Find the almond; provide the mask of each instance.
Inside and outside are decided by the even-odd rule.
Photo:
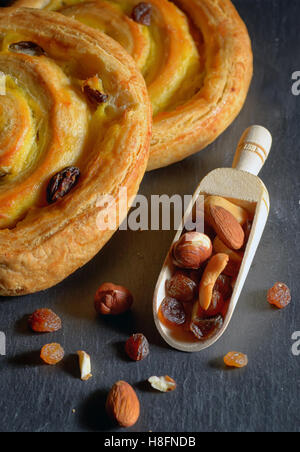
[[[241,249],[244,243],[245,238],[245,234],[243,228],[232,214],[228,211],[222,207],[218,206],[211,207],[210,208],[210,213],[212,221],[212,224],[218,236],[223,243],[231,249],[237,250]]]
[[[210,207],[215,207],[217,206],[222,207],[231,213],[242,226],[249,220],[249,216],[248,212],[244,208],[237,205],[220,196],[206,196],[204,205],[205,217],[205,221],[211,224]]]
[[[139,400],[134,390],[127,382],[123,381],[119,381],[114,384],[109,393],[107,398],[106,405],[106,410],[109,417],[118,423],[122,427],[130,427],[134,425],[137,421],[139,417],[140,413],[140,405]]]

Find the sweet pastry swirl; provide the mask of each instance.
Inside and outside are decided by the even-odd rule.
[[[149,164],[149,170],[165,166],[180,160],[204,148],[218,137],[230,124],[241,110],[247,94],[252,75],[252,54],[250,40],[245,26],[230,0],[150,0],[143,2],[139,0],[19,0],[17,4],[54,10],[101,30],[120,42],[134,58],[146,81],[153,108],[154,122]]]
[[[116,43],[104,34],[55,13],[21,8],[0,10],[0,295],[18,295],[45,289],[59,282],[93,257],[112,235],[114,231],[102,231],[96,226],[100,195],[110,195],[118,202],[118,188],[128,188],[128,198],[136,194],[148,162],[151,128],[151,109],[144,81],[130,56]],[[119,217],[116,227],[123,218]]]

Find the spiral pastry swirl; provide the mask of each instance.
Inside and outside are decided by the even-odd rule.
[[[113,231],[100,231],[96,225],[99,195],[111,195],[118,201],[119,188],[127,188],[129,198],[136,194],[147,165],[151,130],[151,109],[145,84],[133,61],[120,46],[104,34],[55,13],[20,8],[0,10],[0,295],[17,295],[45,289],[59,282],[93,257],[112,235]]]
[[[252,54],[250,40],[245,26],[230,0],[148,0],[141,2],[141,0],[18,0],[16,4],[54,10],[101,30],[115,39],[133,56],[146,81],[153,108],[154,119],[153,132],[148,170],[165,166],[178,161],[204,148],[218,137],[231,123],[240,111],[245,101],[252,75]]]

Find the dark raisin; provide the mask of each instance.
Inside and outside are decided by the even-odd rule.
[[[215,290],[214,289],[212,296],[211,304],[210,305],[207,311],[205,311],[205,316],[208,317],[212,317],[217,315],[221,313],[224,307],[225,303],[223,295],[219,291]]]
[[[221,315],[218,315],[213,317],[207,318],[198,318],[192,321],[190,327],[191,330],[196,337],[200,340],[205,340],[211,337],[218,331],[222,328],[223,324],[223,319]]]
[[[125,350],[127,354],[132,360],[136,361],[140,361],[144,359],[148,356],[149,352],[149,345],[148,341],[144,335],[142,334],[133,334],[127,341],[125,345]]]
[[[80,172],[79,168],[75,167],[67,167],[52,177],[48,185],[47,192],[47,200],[49,204],[53,203],[62,198],[71,191],[71,190],[76,184],[80,176]]]
[[[182,325],[185,323],[186,319],[186,314],[183,306],[181,302],[175,299],[170,297],[166,297],[163,301],[160,308],[161,312],[163,316],[167,321],[177,325]]]
[[[19,42],[10,44],[9,48],[12,52],[19,53],[27,54],[33,56],[41,56],[46,55],[46,53],[42,47],[41,47],[37,44],[33,42],[27,41],[21,41]]]
[[[142,2],[137,5],[134,8],[132,12],[132,19],[136,22],[143,25],[149,26],[151,25],[152,11],[152,5],[148,3],[144,2]]]
[[[232,293],[231,279],[228,276],[221,274],[218,278],[215,284],[214,289],[215,290],[220,293],[221,293],[224,299],[224,300],[228,300],[231,297]]]
[[[176,272],[174,276],[168,281],[167,280],[166,286],[167,294],[171,297],[177,300],[185,303],[192,302],[195,298],[197,290],[197,285],[194,280],[190,278],[182,272]]]
[[[236,278],[238,275],[240,270],[241,264],[241,262],[237,262],[233,260],[229,260],[229,261],[226,267],[223,272],[223,274],[227,276],[232,278]]]
[[[108,95],[104,94],[97,90],[92,88],[88,85],[85,85],[83,88],[84,93],[90,102],[93,104],[99,105],[107,102],[108,100]]]

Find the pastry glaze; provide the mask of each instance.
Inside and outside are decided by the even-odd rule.
[[[252,76],[253,66],[251,45],[247,30],[244,24],[230,0],[176,0],[172,2],[165,0],[147,0],[152,6],[152,19],[150,27],[138,24],[130,18],[133,9],[141,0],[18,0],[16,4],[58,11],[106,33],[121,43],[136,61],[145,78],[153,108],[154,118],[153,133],[148,170],[163,167],[178,161],[204,148],[218,137],[232,122],[241,110],[247,95]]]
[[[104,245],[113,234],[111,230],[101,231],[96,224],[98,215],[102,208],[99,203],[100,195],[111,195],[118,205],[118,193],[120,188],[128,188],[128,199],[135,196],[147,165],[151,132],[151,108],[145,84],[133,61],[121,47],[107,36],[80,23],[51,12],[27,9],[3,8],[0,12],[0,70],[5,80],[6,94],[0,96],[0,167],[2,175],[0,179],[0,294],[13,296],[35,292],[51,287],[65,278],[92,258]],[[51,205],[46,204],[46,191],[50,178],[64,167],[76,165],[80,168],[81,174],[78,184],[62,199]],[[99,106],[93,106],[82,92],[81,83],[97,74],[109,101]],[[10,45],[23,41],[37,43],[46,53],[45,57],[12,52]],[[126,209],[117,219],[116,228],[127,213]]]

